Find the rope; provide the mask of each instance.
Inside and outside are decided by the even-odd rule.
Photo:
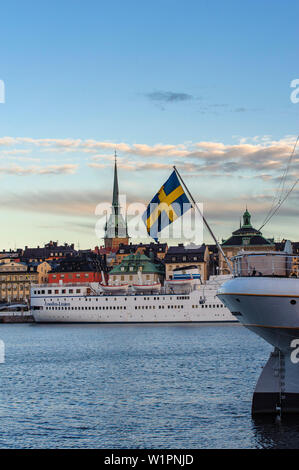
[[[289,170],[299,139],[299,135],[298,135],[292,151],[289,158],[285,169],[277,189],[277,194],[274,196],[271,207],[266,216],[263,223],[259,229],[259,232],[265,226],[278,211],[283,204],[289,196],[299,181],[299,177],[289,190],[283,195],[285,190],[285,186],[286,180]],[[275,207],[276,198],[277,199],[277,203]]]

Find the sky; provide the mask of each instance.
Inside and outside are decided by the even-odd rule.
[[[177,166],[196,201],[203,204],[204,213],[218,239],[227,238],[239,225],[241,216],[247,204],[254,227],[259,228],[278,193],[279,185],[299,131],[298,120],[299,104],[291,101],[291,82],[299,78],[298,61],[299,46],[297,21],[299,5],[295,0],[230,0],[224,1],[186,0],[116,1],[88,0],[11,0],[1,5],[0,52],[0,78],[5,99],[0,104],[0,199],[1,221],[0,249],[42,245],[50,240],[73,243],[81,248],[92,248],[103,243],[95,228],[100,216],[95,213],[98,204],[111,204],[113,177],[113,153],[117,150],[120,193],[126,196],[127,204],[147,204],[171,173],[173,165]],[[278,213],[262,230],[266,237],[299,239],[298,185]],[[299,157],[297,148],[288,171],[285,186],[286,191],[299,176]],[[210,242],[210,236],[205,232],[203,241]]]

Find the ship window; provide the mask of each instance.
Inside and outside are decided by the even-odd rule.
[[[81,292],[80,289],[76,289],[76,293],[80,293]]]
[[[293,305],[297,304],[296,303],[296,300],[293,299],[289,302]]]

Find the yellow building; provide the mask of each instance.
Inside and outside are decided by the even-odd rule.
[[[28,266],[23,263],[14,261],[9,258],[1,259],[0,268],[0,302],[4,303],[17,302],[21,301],[22,303],[30,299],[30,288],[31,284],[47,283],[47,274],[51,267],[47,262],[37,263]]]

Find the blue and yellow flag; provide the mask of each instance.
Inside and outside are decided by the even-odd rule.
[[[160,189],[149,204],[142,218],[146,226],[148,234],[157,242],[158,240],[158,235],[165,227],[169,225],[191,208],[190,202],[185,193],[183,188],[180,183],[175,171],[174,170],[169,178]]]

